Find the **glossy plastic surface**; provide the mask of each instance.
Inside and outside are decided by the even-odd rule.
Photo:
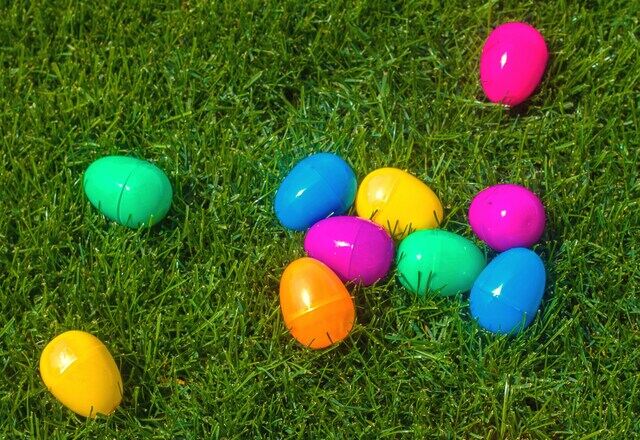
[[[275,199],[275,210],[277,218],[284,227],[295,230],[305,230],[318,221],[333,215],[339,215],[345,213],[353,203],[357,186],[357,182],[354,172],[343,159],[333,153],[318,153],[305,158],[294,167],[284,179],[277,191]]]
[[[448,296],[469,291],[477,277],[486,265],[485,255],[473,242],[457,234],[438,229],[415,231],[400,243],[397,258],[397,268],[400,281],[407,289],[416,294],[423,296],[428,291],[438,292],[441,296]]]
[[[490,101],[514,106],[523,102],[534,92],[541,80],[545,70],[548,58],[548,50],[543,37],[536,29],[525,23],[514,22],[503,24],[494,29],[485,42],[482,51],[480,62],[480,76],[482,88]]]
[[[89,166],[84,175],[83,184],[85,192],[91,203],[108,218],[122,225],[134,228],[145,226],[151,226],[162,220],[170,208],[173,194],[171,185],[165,173],[156,166],[144,160],[125,156],[107,156],[95,161]]]
[[[304,247],[307,255],[324,263],[330,268],[344,281],[350,281],[370,285],[383,278],[387,275],[394,257],[394,242],[384,228],[368,220],[357,217],[339,216],[321,220],[310,228],[305,238]]]
[[[500,184],[486,188],[476,195],[472,201],[469,210],[469,222],[474,233],[492,248],[498,251],[502,251],[516,247],[530,247],[538,241],[544,232],[545,222],[545,210],[539,198],[532,192],[526,188],[515,184]]]
[[[118,369],[113,358],[106,347],[100,340],[88,333],[80,331],[69,331],[59,335],[47,344],[40,357],[40,373],[44,383],[52,394],[64,405],[76,413],[86,417],[94,417],[98,414],[108,415],[112,413],[120,403],[123,395],[122,380]]]
[[[364,179],[359,188],[356,199],[356,208],[358,216],[371,220],[385,228],[394,238],[401,239],[414,230],[434,228],[438,227],[443,218],[443,207],[435,193],[423,182],[407,172],[394,168],[382,168],[369,173]]]
[[[343,283],[331,269],[321,262],[312,258],[306,257],[294,261],[285,269],[280,282],[280,304],[285,324],[295,339],[305,346],[315,349],[325,348],[344,339],[350,332],[355,321],[355,309],[353,301]]]
[[[472,315],[482,327],[492,332],[500,334],[515,334],[529,325],[534,318],[541,302],[545,287],[546,278],[545,269],[542,261],[538,255],[526,248],[513,248],[498,255],[481,273],[474,284],[470,296],[470,309]]]

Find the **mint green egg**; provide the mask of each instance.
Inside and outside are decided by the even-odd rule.
[[[154,225],[165,217],[171,205],[173,193],[171,185],[165,173],[158,167],[147,161],[127,156],[106,156],[93,162],[85,172],[83,181],[84,191],[91,203],[103,214],[108,218],[122,225],[133,228]]]
[[[427,291],[432,291],[444,296],[448,296],[469,291],[480,273],[486,265],[486,259],[484,253],[471,241],[457,234],[439,229],[417,230],[400,242],[397,254],[397,270],[400,281],[403,286],[417,295],[424,296]]]

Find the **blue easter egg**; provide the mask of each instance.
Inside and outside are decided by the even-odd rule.
[[[531,250],[524,248],[513,248],[500,254],[490,262],[477,278],[472,288],[470,296],[470,307],[472,315],[483,328],[492,332],[500,334],[515,334],[527,327],[533,320],[539,308],[545,288],[546,275],[543,263],[539,256]]]
[[[277,218],[285,228],[302,231],[307,229],[318,221],[333,215],[339,215],[345,213],[353,203],[355,198],[357,183],[354,172],[344,160],[335,154],[327,153],[319,153],[310,156],[297,163],[284,179],[277,191],[275,199],[275,210]]]

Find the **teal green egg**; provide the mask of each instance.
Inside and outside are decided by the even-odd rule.
[[[171,205],[173,193],[170,181],[164,172],[153,164],[144,160],[126,156],[106,156],[93,162],[85,172],[83,182],[84,191],[91,203],[104,215],[111,220],[128,227],[135,228],[154,225],[164,218]]]
[[[477,277],[486,265],[486,259],[484,253],[471,241],[457,234],[439,229],[418,230],[409,235],[400,243],[397,254],[397,270],[400,281],[403,286],[417,295],[424,296],[429,291],[437,292],[442,296],[450,296],[470,290]]]

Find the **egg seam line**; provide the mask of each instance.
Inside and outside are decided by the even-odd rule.
[[[350,279],[351,277],[351,268],[353,261],[353,249],[355,245],[358,241],[358,238],[362,230],[362,227],[360,226],[357,231],[355,235],[351,244],[351,249],[352,251],[350,253],[347,271],[346,277]]]
[[[329,184],[321,173],[315,168],[313,164],[310,164],[309,167],[316,175],[320,180],[321,181],[325,182],[331,193],[335,198],[336,204],[340,205],[341,195],[337,194],[333,186],[334,185]],[[328,217],[330,217],[336,214],[337,209],[341,208],[341,206],[336,206],[338,208],[330,213]],[[342,212],[341,212],[337,214],[342,214]]]
[[[293,315],[293,318],[287,320],[291,323],[309,313],[341,301],[345,300],[341,298],[336,298],[321,304],[312,308],[305,309]],[[352,305],[354,305],[355,310],[355,306],[353,303],[353,299],[351,295],[348,296],[351,301]],[[288,325],[289,329],[293,326]]]
[[[118,200],[116,209],[116,213],[117,221],[124,224],[120,216],[121,201],[122,201],[126,186],[128,182],[131,177],[143,164],[139,164],[134,168],[133,168],[127,176],[122,186],[120,194]]]

